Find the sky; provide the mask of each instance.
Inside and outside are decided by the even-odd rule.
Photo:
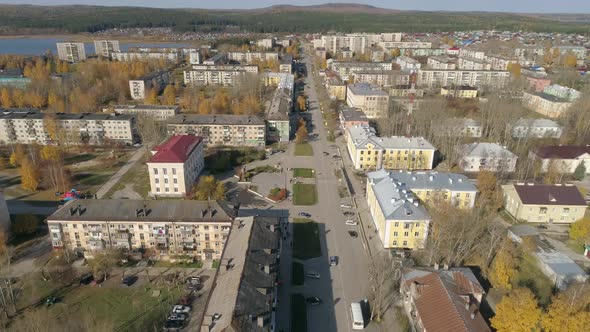
[[[0,3],[11,4],[56,5],[81,4],[90,5],[119,6],[134,6],[168,8],[195,8],[218,9],[245,9],[265,7],[280,4],[303,5],[320,4],[328,2],[355,3],[361,3],[379,7],[406,10],[428,10],[463,11],[491,11],[533,13],[590,13],[590,0],[415,0],[411,1],[405,0],[371,0],[367,1],[359,0],[259,0],[223,0],[219,1],[203,0],[82,0],[0,0]]]

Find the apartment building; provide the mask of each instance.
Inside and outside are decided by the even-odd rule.
[[[265,38],[257,41],[256,44],[259,47],[265,49],[272,49],[275,45],[275,40],[272,38]]]
[[[204,167],[204,144],[201,137],[191,135],[174,135],[162,144],[153,148],[151,152],[151,156],[146,163],[148,168],[151,189],[149,195],[153,197],[184,197],[190,194],[192,188]]]
[[[518,63],[518,59],[501,55],[488,55],[486,56],[486,60],[491,66],[491,70],[504,70],[502,71],[508,70],[508,69],[511,64],[515,64]]]
[[[130,95],[132,99],[137,100],[145,99],[149,90],[152,89],[157,89],[158,93],[161,92],[170,81],[171,72],[164,70],[162,71],[155,71],[137,79],[131,80],[129,82],[130,91]]]
[[[459,56],[457,65],[458,69],[465,70],[491,70],[491,64],[489,63],[484,59],[475,58],[469,57],[460,57]]]
[[[288,94],[292,94],[294,90],[294,83],[295,79],[293,74],[287,73],[282,73],[266,72],[262,74],[262,78],[264,82],[265,86],[276,86],[278,89],[291,91]]]
[[[587,205],[585,201],[577,187],[571,184],[559,184],[553,185],[529,183],[517,183],[502,186],[505,209],[518,221],[537,223],[572,223],[584,217]]]
[[[346,99],[347,84],[343,82],[338,77],[335,76],[331,77],[326,77],[326,88],[329,96],[332,99],[343,101],[347,100]]]
[[[447,56],[433,56],[428,58],[427,63],[427,68],[434,69],[450,70],[454,70],[457,69],[457,60],[458,59]]]
[[[347,128],[346,133],[347,149],[353,163],[355,169],[360,170],[394,169],[411,170],[429,170],[433,168],[436,149],[433,145],[421,137],[404,137],[400,136],[378,137],[372,127],[366,126],[356,126]]]
[[[564,115],[571,107],[573,103],[565,99],[552,95],[543,92],[539,93],[533,93],[524,91],[522,98],[522,104],[525,108],[529,109],[549,118],[558,118]]]
[[[85,60],[86,58],[85,46],[84,43],[68,42],[59,42],[57,44],[58,58],[63,61],[66,61],[72,63],[80,62]]]
[[[319,47],[315,49],[315,54],[319,59],[324,60],[327,58],[327,53],[326,49],[322,47]]]
[[[477,98],[478,93],[478,89],[476,87],[468,86],[445,86],[441,87],[440,96],[456,98],[470,99]]]
[[[417,85],[430,88],[455,85],[456,86],[464,86],[462,85],[472,86],[480,88],[491,88],[498,89],[503,87],[509,82],[510,74],[508,71],[478,70],[453,70],[425,69],[423,68],[417,71]]]
[[[285,55],[282,55],[280,60],[279,63],[279,72],[284,73],[291,74],[293,71],[293,56],[292,56],[288,54],[283,54]]]
[[[557,84],[553,84],[546,87],[543,91],[546,94],[550,95],[566,100],[570,102],[574,102],[576,100],[581,96],[580,92],[574,89]]]
[[[512,127],[512,138],[552,138],[559,139],[562,134],[563,127],[556,122],[552,120],[546,119],[527,119],[521,118],[515,122],[515,123]]]
[[[119,41],[117,40],[94,40],[95,53],[97,56],[106,58],[110,58],[112,53],[115,52],[120,52]]]
[[[445,332],[490,332],[491,330],[488,326],[480,311],[480,307],[486,292],[473,273],[469,268],[450,268],[446,266],[442,269],[436,263],[434,268],[412,267],[403,270],[400,286],[400,290],[405,311],[412,326],[410,330],[422,332],[430,331]]]
[[[521,70],[521,75],[527,82],[529,86],[533,91],[538,92],[543,92],[545,88],[547,88],[551,83],[551,79],[547,77],[547,74],[543,72],[532,71],[526,70]]]
[[[182,54],[180,49],[176,48],[131,48],[125,52],[120,51],[116,52],[111,52],[111,58],[114,60],[124,62],[129,62],[137,60],[143,61],[152,60],[163,60],[175,63],[178,63],[182,58]]]
[[[346,81],[350,80],[353,75],[358,72],[365,71],[391,71],[393,67],[391,62],[355,62],[333,61],[330,65],[331,69],[338,74],[341,79]]]
[[[374,87],[366,83],[357,83],[347,85],[346,100],[348,106],[357,108],[364,112],[368,119],[384,117],[388,116],[389,106],[389,95],[385,92]]]
[[[578,166],[582,163],[586,169],[586,174],[590,174],[590,146],[586,145],[582,146],[561,145],[559,146],[543,146],[536,149],[529,153],[529,158],[540,161],[541,165],[541,171],[546,172],[551,168],[555,168],[559,173],[568,174],[573,174]]]
[[[425,204],[437,204],[441,202],[446,202],[454,206],[461,208],[469,209],[474,207],[477,192],[476,188],[465,175],[452,173],[431,171],[405,171],[400,170],[396,171],[385,171],[393,181],[397,181],[398,183],[402,183],[413,192],[418,199]]]
[[[57,143],[50,137],[47,127],[49,122],[54,120],[58,130],[57,134],[60,141],[65,144],[104,144],[110,141],[133,145],[138,139],[135,129],[135,121],[133,117],[128,115],[89,113],[43,113],[35,109],[3,109],[0,115],[0,144],[36,144],[45,145]]]
[[[242,51],[232,51],[227,53],[227,60],[237,61],[243,63],[250,64],[255,61],[279,61],[279,56],[277,52],[264,52]]]
[[[465,137],[478,138],[482,137],[483,128],[480,122],[476,120],[469,118],[452,118],[442,121],[432,121],[432,125],[433,131],[436,136],[447,137]]]
[[[31,82],[31,78],[25,77],[22,69],[18,68],[12,68],[10,69],[0,69],[0,88],[5,87],[11,88],[26,89]]]
[[[459,57],[469,58],[481,60],[485,60],[486,56],[485,52],[477,49],[471,48],[463,48],[459,50]]]
[[[403,183],[399,184],[391,178],[387,171],[382,170],[367,173],[366,196],[369,209],[377,233],[385,249],[421,249],[425,247],[430,226],[431,218],[426,209],[413,194]]]
[[[407,70],[399,71],[401,70],[363,70],[353,74],[354,82],[357,83],[367,83],[375,86],[386,87],[405,85],[409,84],[411,72]]]
[[[199,65],[195,65],[192,70],[184,71],[184,82],[188,85],[207,85],[230,86],[240,85],[248,73],[258,74],[258,66],[237,66],[227,65],[219,66]]]
[[[106,249],[118,248],[130,250],[154,249],[156,259],[166,259],[188,255],[200,260],[220,259],[234,219],[234,212],[221,201],[165,200],[76,200],[64,205],[46,219],[53,249],[65,249],[83,253],[85,257],[92,258],[94,254]]]
[[[136,115],[148,117],[160,121],[164,121],[168,120],[172,118],[180,112],[180,106],[153,105],[114,105],[114,106],[103,108],[103,112],[114,112],[118,114],[123,114]]]
[[[289,142],[290,136],[292,131],[290,115],[293,105],[292,96],[292,90],[285,94],[285,90],[278,88],[275,92],[267,110],[266,119],[268,125],[267,132],[267,138],[269,142]]]
[[[399,65],[402,70],[407,70],[414,71],[421,68],[421,64],[419,61],[407,56],[398,56],[395,61]]]
[[[204,142],[208,147],[215,146],[258,147],[264,147],[266,142],[266,122],[257,116],[245,115],[212,115],[184,114],[175,116],[167,125],[168,134],[190,134],[202,137]]]
[[[367,49],[376,44],[383,42],[397,42],[401,41],[402,35],[401,33],[386,33],[376,34],[354,33],[356,34],[334,35],[330,35],[322,36],[320,39],[314,40],[314,47],[322,47],[334,54],[339,48],[348,47],[351,51],[359,53],[365,53]]]
[[[215,66],[222,65],[226,63],[228,59],[228,57],[227,53],[220,52],[211,57],[204,61],[203,60],[203,65],[211,66]]]
[[[350,127],[359,126],[369,126],[369,121],[363,112],[359,109],[346,106],[344,106],[340,109],[339,114],[340,126],[343,133]]]
[[[495,143],[476,143],[462,145],[460,149],[460,160],[459,165],[463,170],[465,172],[478,172],[484,170],[495,172],[514,172],[518,157],[503,146]]]
[[[392,97],[409,97],[411,94],[415,97],[421,98],[424,97],[424,93],[425,93],[424,89],[417,89],[408,83],[407,85],[397,85],[393,86],[388,89],[389,95]],[[397,98],[393,99],[396,100]]]
[[[377,45],[383,48],[388,50],[397,49],[404,50],[409,49],[407,50],[428,49],[432,49],[432,42],[406,41],[380,41]]]

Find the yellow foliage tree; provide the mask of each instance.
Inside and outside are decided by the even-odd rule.
[[[552,302],[547,311],[543,316],[541,320],[543,331],[548,332],[558,332],[565,331],[569,332],[582,331],[586,331],[590,325],[590,313],[586,309],[590,301],[589,294],[590,289],[587,285],[581,284],[574,284],[565,291],[553,297]]]
[[[30,91],[26,93],[25,97],[27,101],[27,102],[31,107],[40,108],[44,107],[47,103],[47,101],[44,95],[36,91]]]
[[[496,308],[496,316],[491,319],[491,325],[499,332],[530,332],[538,329],[539,321],[541,317],[541,311],[533,294],[528,288],[520,288],[512,291],[508,295],[504,296]]]
[[[301,95],[300,94],[297,98],[297,102],[299,110],[300,111],[306,111],[306,100],[305,96]]]
[[[0,92],[0,104],[5,108],[10,108],[14,106],[14,105],[10,91],[6,88],[2,88]]]
[[[40,178],[38,169],[27,156],[22,162],[20,167],[19,172],[21,176],[21,184],[22,188],[31,191],[36,191],[38,188]]]
[[[14,91],[13,89],[12,96],[13,104],[17,107],[21,108],[26,106],[26,102],[25,95],[24,91],[20,89],[15,89]]]
[[[175,105],[176,101],[176,90],[173,84],[168,84],[165,89],[163,93],[163,104],[166,105]]]
[[[150,89],[144,101],[145,104],[150,105],[155,105],[159,104],[158,96],[157,91],[156,89]]]
[[[574,53],[570,51],[566,53],[563,58],[563,63],[565,67],[574,68],[577,66],[577,58],[575,54],[572,54]]]
[[[512,289],[512,282],[515,277],[517,273],[516,269],[517,265],[517,260],[514,252],[511,248],[511,244],[506,242],[497,254],[492,264],[491,269],[490,276],[490,280],[496,288],[508,289]]]
[[[211,106],[213,113],[219,114],[220,113],[224,113],[228,110],[230,109],[230,100],[228,95],[225,89],[219,89],[215,94],[212,101]]]
[[[203,100],[199,102],[198,111],[199,114],[211,114],[211,101],[208,99],[203,99]]]
[[[569,233],[569,237],[581,245],[585,244],[590,242],[590,218],[584,218],[580,219],[573,223],[570,228]]]
[[[56,161],[60,160],[62,156],[62,152],[60,148],[56,146],[46,145],[41,148],[40,155],[43,160],[50,161]]]
[[[507,69],[515,78],[519,78],[521,75],[521,65],[518,63],[509,63]]]
[[[391,57],[394,57],[395,58],[400,56],[401,52],[399,48],[397,48],[393,49],[390,53]]]
[[[196,188],[195,195],[196,200],[221,200],[225,199],[225,194],[226,192],[224,183],[216,180],[214,176],[211,175],[207,176],[202,176],[199,181]]]
[[[25,149],[23,145],[17,145],[15,149],[11,154],[9,159],[9,163],[14,167],[20,166],[22,162],[26,155],[26,153]]]

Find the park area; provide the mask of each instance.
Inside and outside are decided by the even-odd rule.
[[[313,178],[315,177],[315,173],[314,169],[306,168],[294,168],[293,171],[293,176],[296,177],[309,178]]]
[[[314,154],[312,146],[308,143],[300,143],[295,145],[295,149],[294,152],[295,156],[313,156]]]
[[[320,232],[319,225],[312,220],[305,218],[295,218],[293,221],[293,258],[303,260],[319,257],[321,256]]]
[[[316,188],[315,184],[299,183],[295,183],[293,186],[293,204],[301,206],[308,206],[313,205],[317,203],[317,197]]]

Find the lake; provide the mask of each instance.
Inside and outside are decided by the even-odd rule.
[[[47,50],[51,50],[53,54],[57,55],[57,50],[56,43],[69,40],[66,38],[14,38],[12,39],[0,39],[0,54],[12,54],[32,56],[44,54]],[[120,48],[122,52],[132,47],[189,47],[192,45],[185,43],[156,43],[152,42],[142,43],[134,43],[120,42]],[[86,55],[90,55],[95,54],[95,51],[93,42],[85,42]]]

